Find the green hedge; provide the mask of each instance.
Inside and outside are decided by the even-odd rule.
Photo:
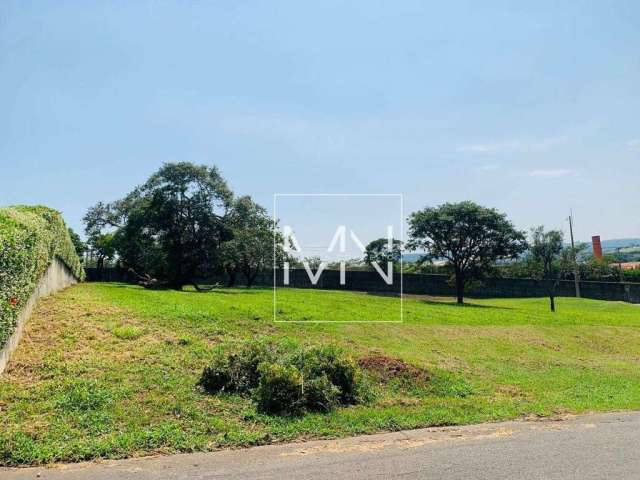
[[[15,328],[18,315],[32,293],[41,277],[55,257],[59,258],[79,280],[84,278],[84,272],[71,240],[66,226],[59,212],[43,206],[15,206],[0,209],[0,348],[4,345]]]
[[[625,270],[623,271],[624,279],[625,281],[630,282],[640,282],[640,268],[636,268],[636,269],[629,270]]]

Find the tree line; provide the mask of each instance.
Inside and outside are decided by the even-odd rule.
[[[202,281],[224,272],[232,286],[241,276],[250,287],[258,274],[288,260],[294,264],[299,260],[286,257],[279,238],[274,242],[277,228],[267,211],[248,196],[235,197],[216,167],[183,162],[165,164],[142,185],[135,188],[123,198],[110,203],[100,202],[90,208],[84,218],[87,244],[99,267],[114,257],[145,286],[181,289],[186,285],[192,285],[197,289],[205,289]],[[398,240],[393,240],[389,249],[386,238],[368,243],[362,264],[398,262],[404,250],[425,252],[419,264],[429,264],[436,260],[445,261],[451,272],[458,303],[464,303],[465,288],[472,282],[477,281],[496,271],[498,264],[524,258],[528,276],[544,281],[548,288],[551,310],[555,309],[555,291],[561,278],[576,265],[577,251],[564,245],[562,232],[557,230],[545,231],[543,227],[534,228],[529,235],[515,228],[504,214],[468,201],[424,208],[409,215],[409,240],[405,246]]]

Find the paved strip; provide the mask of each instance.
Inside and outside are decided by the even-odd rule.
[[[486,479],[635,479],[640,477],[640,411],[572,417],[561,421],[520,421],[457,427],[433,428],[356,437],[344,439],[258,447],[240,450],[153,457],[115,461],[61,465],[49,468],[0,469],[0,476],[3,480],[34,479],[89,479],[93,480],[122,479],[294,479]]]

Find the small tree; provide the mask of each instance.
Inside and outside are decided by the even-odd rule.
[[[101,271],[105,265],[105,261],[110,261],[116,256],[116,243],[113,234],[106,233],[104,234],[98,234],[92,235],[89,239],[88,245],[89,245],[91,254],[96,257],[96,267]]]
[[[531,229],[530,253],[530,257],[529,261],[531,276],[545,283],[550,302],[550,308],[552,312],[556,311],[555,304],[555,300],[557,289],[562,278],[573,267],[576,256],[574,250],[570,247],[565,247],[563,233],[558,230],[545,231],[543,226]]]
[[[389,240],[386,238],[380,238],[371,242],[366,246],[364,260],[367,265],[371,265],[374,261],[381,265],[386,266],[389,261],[394,264],[400,261],[402,253],[402,243],[400,240],[392,239],[391,248],[389,248]]]
[[[465,285],[471,280],[480,279],[490,271],[497,260],[515,258],[527,248],[525,234],[515,229],[512,223],[502,214],[493,209],[486,208],[469,201],[457,203],[447,203],[435,208],[428,208],[412,213],[409,218],[410,236],[409,248],[415,250],[426,250],[425,260],[446,259],[453,270],[458,305],[463,303]]]

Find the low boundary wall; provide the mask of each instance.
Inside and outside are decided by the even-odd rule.
[[[4,346],[0,351],[0,375],[4,371],[11,355],[17,346],[21,338],[24,327],[36,304],[38,299],[56,292],[76,283],[77,280],[66,265],[56,257],[45,272],[38,283],[34,291],[18,316],[16,327]]]
[[[289,286],[296,288],[316,288],[320,289],[399,293],[400,289],[400,274],[395,274],[393,285],[387,285],[376,271],[346,271],[345,285],[340,285],[340,272],[335,270],[325,270],[316,285],[312,285],[304,269],[292,269],[289,275]],[[545,297],[547,293],[545,282],[532,279],[512,278],[489,278],[478,284],[469,286],[466,291],[466,296],[482,298],[498,297],[507,298],[532,297]],[[640,283],[604,282],[585,281],[580,282],[581,296],[585,298],[640,303]],[[448,275],[434,274],[404,274],[402,278],[404,294],[413,294],[450,296],[455,295],[455,288],[450,284]],[[126,270],[115,268],[104,269],[86,268],[87,281],[133,282]],[[575,296],[575,283],[571,280],[563,280],[558,287],[556,296],[571,297]],[[273,287],[273,272],[266,272],[255,278],[254,286]],[[202,282],[227,284],[227,276],[221,275]],[[276,279],[278,286],[283,286],[283,272],[278,272]],[[238,274],[237,283],[242,286],[244,278]]]

